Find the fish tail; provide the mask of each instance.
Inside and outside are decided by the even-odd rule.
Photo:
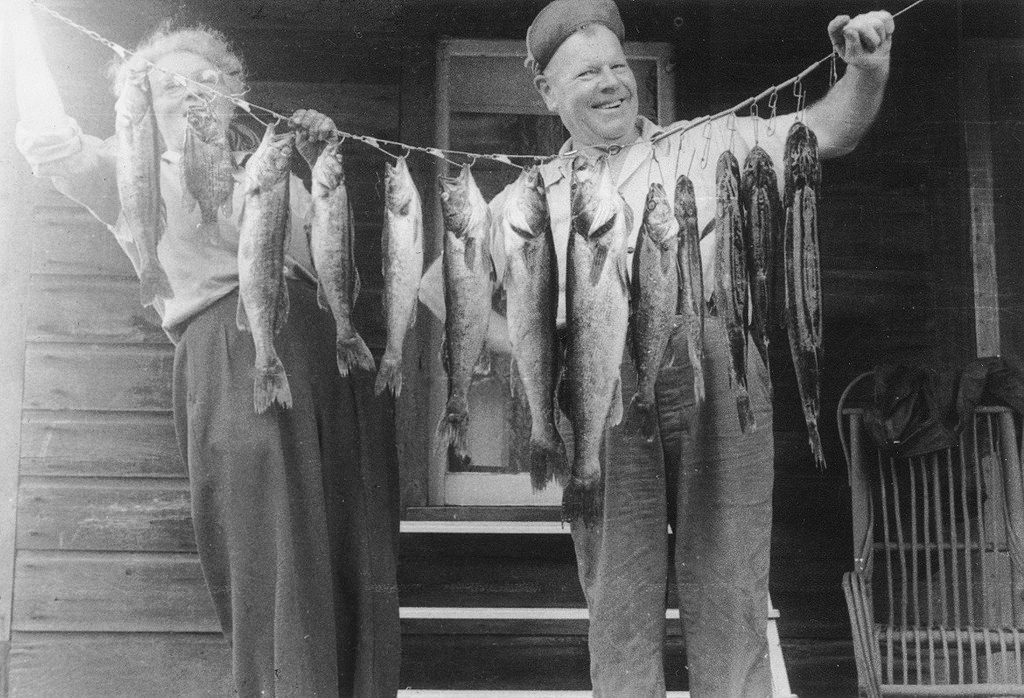
[[[756,419],[751,406],[749,396],[746,390],[740,387],[737,391],[736,400],[738,416],[742,433],[747,433],[753,430],[757,427]]]
[[[375,392],[378,396],[388,387],[391,391],[393,396],[396,398],[400,395],[403,377],[401,360],[399,360],[383,357],[378,372],[375,384]]]
[[[468,448],[468,405],[464,399],[453,397],[448,402],[445,413],[440,419],[437,429],[439,444],[442,449],[450,445],[457,456],[464,459],[469,457]]]
[[[637,430],[647,442],[652,442],[657,435],[657,417],[655,411],[655,405],[642,399],[639,392],[633,396],[627,410],[627,416],[624,426],[631,430]]]
[[[142,268],[140,272],[140,299],[143,306],[151,306],[157,297],[168,298],[173,298],[174,294],[165,271],[159,263],[153,263]]]
[[[376,366],[373,356],[365,342],[358,333],[354,332],[351,336],[337,339],[337,363],[339,374],[346,377],[354,366],[369,371],[374,371]]]
[[[568,481],[570,476],[567,456],[565,447],[560,435],[556,431],[550,438],[531,440],[530,463],[531,484],[535,493],[542,490],[553,480],[563,487]]]
[[[285,370],[279,359],[275,359],[273,364],[269,368],[258,369],[254,382],[254,408],[257,413],[262,414],[275,402],[285,408],[292,408],[292,395]]]
[[[596,479],[588,481],[573,476],[563,491],[562,510],[562,521],[573,523],[580,521],[588,528],[594,527],[601,518],[603,511],[604,489],[603,479],[599,475]]]
[[[207,220],[205,215],[203,221],[196,226],[199,235],[204,243],[217,246],[220,242],[220,228],[215,214],[212,220]]]

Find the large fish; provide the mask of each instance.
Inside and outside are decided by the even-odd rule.
[[[746,373],[748,290],[746,270],[746,254],[743,243],[742,219],[739,196],[739,163],[730,151],[724,151],[718,159],[716,175],[717,189],[716,228],[717,241],[715,267],[715,302],[719,314],[724,320],[731,357],[729,369],[730,383],[736,398],[737,410],[741,431],[746,432],[757,426],[749,398]]]
[[[166,209],[161,195],[160,178],[161,147],[148,71],[134,71],[128,77],[116,105],[115,125],[117,145],[117,159],[116,178],[123,215],[138,254],[138,272],[140,280],[140,298],[143,305],[152,305],[157,297],[172,298],[174,294],[167,276],[158,258],[158,246],[166,227]]]
[[[585,525],[593,525],[600,517],[603,505],[603,484],[601,457],[607,427],[619,424],[623,415],[620,370],[625,346],[629,311],[627,245],[633,219],[630,209],[613,185],[607,158],[602,156],[594,163],[579,155],[573,162],[571,180],[571,221],[567,255],[566,304],[568,343],[566,366],[571,421],[574,433],[574,459],[571,478],[563,494],[563,519],[570,521],[582,520]]]
[[[822,315],[817,220],[817,193],[821,177],[816,136],[800,121],[791,126],[785,145],[784,168],[786,217],[784,231],[786,322],[793,361],[812,453],[819,468],[826,467],[817,426],[820,410],[820,369],[822,354]]]
[[[632,282],[632,353],[637,372],[637,390],[630,403],[629,418],[639,420],[641,432],[648,440],[656,437],[657,421],[655,398],[655,386],[660,369],[673,329],[673,319],[677,309],[679,290],[679,228],[664,186],[658,182],[652,182],[646,198],[642,222],[637,239]]]
[[[568,464],[564,443],[556,427],[555,396],[558,374],[556,322],[558,299],[558,268],[543,179],[538,168],[534,167],[524,171],[516,181],[506,200],[502,220],[506,262],[503,283],[506,292],[508,325],[515,368],[525,392],[530,415],[530,463],[531,481],[535,490],[541,489],[553,479],[564,485],[568,478]]]
[[[346,187],[339,141],[330,143],[320,152],[311,173],[312,214],[310,230],[310,250],[318,281],[318,300],[321,308],[331,311],[336,323],[336,357],[339,374],[346,377],[354,366],[371,372],[376,368],[373,356],[366,344],[352,324],[352,312],[360,291],[360,281],[355,262],[355,230],[353,214]]]
[[[769,366],[769,335],[774,322],[772,305],[774,282],[775,248],[779,243],[782,208],[775,169],[769,154],[759,146],[755,146],[749,152],[744,162],[740,189],[744,216],[744,237],[748,255],[750,286],[752,304],[751,331],[754,342],[766,366]]]
[[[291,408],[292,398],[285,370],[275,350],[273,337],[287,322],[289,301],[284,275],[284,255],[288,224],[290,162],[294,146],[294,133],[275,134],[274,127],[269,126],[258,148],[246,165],[245,198],[239,233],[238,260],[239,282],[239,302],[236,320],[239,330],[252,332],[255,348],[254,406],[257,413],[263,413],[274,402],[285,408]]]
[[[415,323],[420,279],[423,268],[423,219],[421,199],[409,171],[405,157],[400,157],[394,166],[386,163],[385,178],[385,212],[382,239],[382,267],[384,282],[384,308],[387,330],[387,347],[381,360],[374,391],[379,395],[387,386],[397,398],[402,388],[402,363],[404,340],[408,329]]]
[[[231,213],[235,163],[228,143],[226,130],[208,105],[189,107],[181,167],[185,206],[187,211],[192,211],[198,205],[201,215],[200,230],[208,244],[220,244],[218,209],[226,215]]]
[[[703,365],[704,351],[704,327],[707,311],[704,295],[703,276],[700,248],[700,233],[697,221],[697,210],[693,182],[685,175],[680,175],[677,180],[675,194],[675,216],[679,226],[680,291],[678,309],[685,317],[689,360],[693,371],[693,387],[696,406],[699,410],[705,399],[705,385]]]
[[[491,215],[467,163],[457,177],[440,177],[440,192],[444,228],[443,271],[446,308],[444,358],[448,381],[448,401],[438,427],[439,443],[451,445],[458,458],[468,458],[468,395],[475,367],[484,349],[491,308],[493,266],[491,262],[488,242]]]

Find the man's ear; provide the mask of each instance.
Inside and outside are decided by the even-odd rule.
[[[557,103],[554,96],[554,90],[548,78],[543,74],[539,74],[534,77],[534,87],[543,99],[548,110],[552,112],[557,112]]]

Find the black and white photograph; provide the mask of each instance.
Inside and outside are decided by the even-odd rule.
[[[775,698],[1024,695],[1024,1],[1008,0],[2,0],[0,25],[0,698]]]

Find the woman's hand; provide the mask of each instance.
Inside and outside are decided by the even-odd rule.
[[[296,132],[296,148],[312,169],[325,143],[336,135],[337,129],[331,118],[315,110],[301,109],[294,112],[287,124]]]

